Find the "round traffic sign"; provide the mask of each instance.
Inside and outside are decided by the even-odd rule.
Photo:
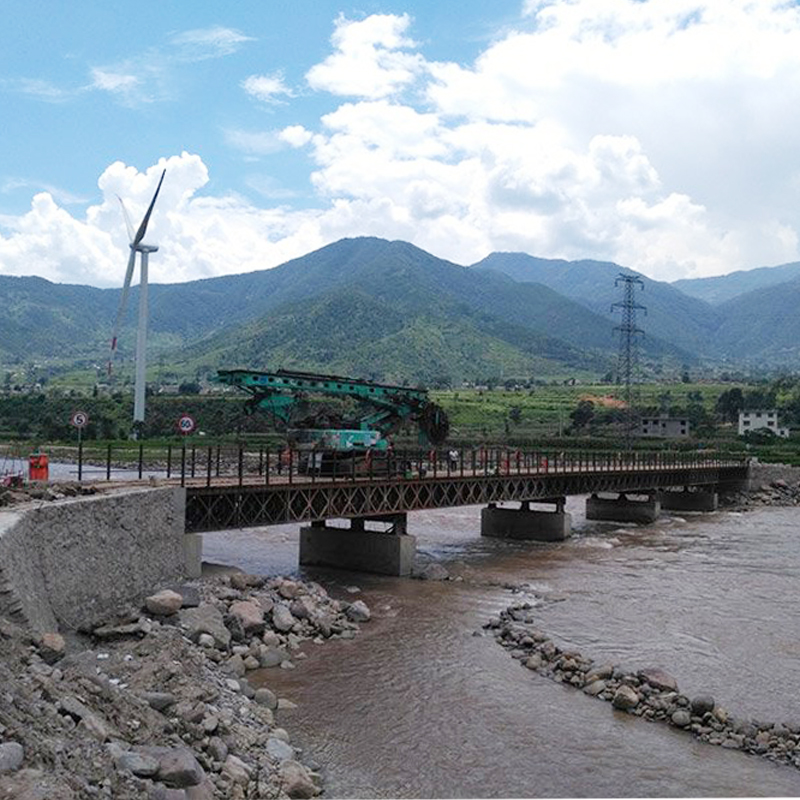
[[[83,411],[75,411],[71,416],[70,423],[75,427],[80,429],[84,427],[88,424],[89,418],[88,414]]]
[[[187,435],[193,432],[196,426],[196,423],[193,417],[187,414],[183,414],[177,421],[177,428],[181,434]]]

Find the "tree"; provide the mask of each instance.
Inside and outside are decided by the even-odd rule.
[[[573,425],[577,429],[583,428],[591,422],[594,418],[594,403],[589,400],[581,400],[573,411],[569,415]]]
[[[744,408],[745,404],[743,392],[740,388],[736,387],[722,392],[718,398],[715,407],[716,412],[720,415],[723,421],[732,422],[736,422],[740,411]]]
[[[184,395],[200,395],[201,387],[199,383],[195,381],[183,381],[178,388],[179,394]]]

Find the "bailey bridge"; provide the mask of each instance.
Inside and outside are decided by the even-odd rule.
[[[746,459],[701,452],[552,453],[481,449],[392,455],[392,463],[342,474],[317,475],[297,474],[291,456],[285,464],[270,455],[238,452],[235,470],[225,474],[210,448],[207,454],[181,454],[180,483],[186,490],[185,521],[188,561],[199,571],[202,532],[293,523],[309,523],[301,528],[300,562],[399,575],[410,573],[416,541],[407,529],[407,512],[481,504],[481,534],[485,536],[555,542],[570,535],[571,518],[564,508],[567,495],[586,495],[586,519],[645,523],[655,521],[661,510],[712,511],[717,508],[719,492],[748,488],[749,472]]]

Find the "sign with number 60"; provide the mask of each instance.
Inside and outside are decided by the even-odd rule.
[[[188,414],[184,414],[178,419],[177,424],[178,431],[183,435],[187,435],[191,433],[195,430],[196,424],[194,418]]]

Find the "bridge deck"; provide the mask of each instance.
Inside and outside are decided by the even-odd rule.
[[[677,486],[720,486],[740,484],[747,479],[748,469],[744,460],[682,454],[641,453],[629,456],[616,455],[555,458],[535,464],[509,461],[494,468],[495,475],[486,470],[457,468],[406,477],[366,476],[351,475],[340,478],[265,475],[258,478],[191,478],[181,479],[187,490],[186,511],[186,532],[196,532],[327,519],[363,517],[419,510],[508,501],[540,501],[564,496],[600,492],[646,492]]]

